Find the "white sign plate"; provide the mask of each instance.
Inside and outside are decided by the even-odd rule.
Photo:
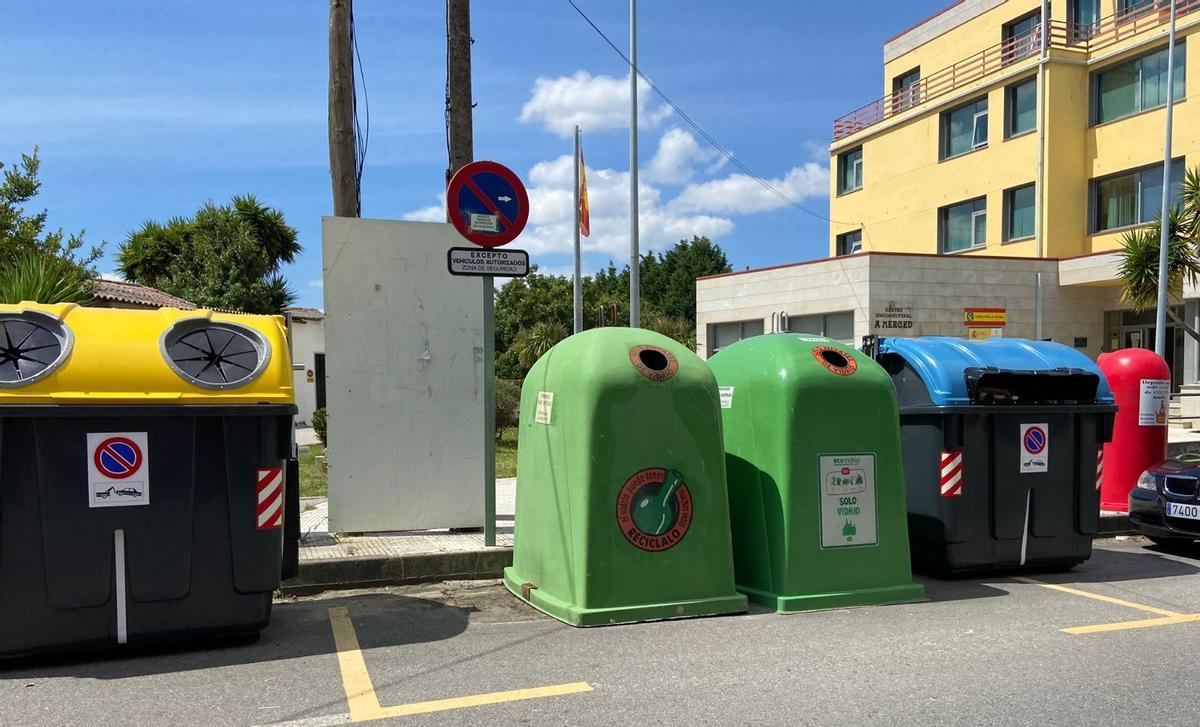
[[[535,422],[547,425],[551,424],[554,393],[540,390],[536,403],[535,414]]]
[[[148,437],[146,432],[122,432],[118,433],[87,433],[88,504],[90,508],[150,505],[149,480]]]
[[[497,215],[469,213],[469,229],[474,232],[480,232],[499,233],[499,219]]]
[[[1020,429],[1019,453],[1020,457],[1020,473],[1044,473],[1048,471],[1049,437],[1049,429],[1047,423],[1036,423],[1034,424],[1021,424]]]
[[[527,251],[514,249],[496,249],[453,247],[448,250],[447,261],[448,270],[452,275],[469,276],[524,277],[529,273],[529,257]]]
[[[821,528],[822,548],[833,548],[877,545],[876,489],[875,484],[875,455],[867,453],[819,455]]]
[[[719,387],[720,403],[720,407],[723,409],[731,409],[733,400],[734,390],[734,386],[727,386],[725,387]]]
[[[1138,425],[1143,426],[1167,426],[1168,403],[1170,392],[1170,380],[1140,379],[1140,386]]]

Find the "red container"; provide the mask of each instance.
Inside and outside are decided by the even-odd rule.
[[[1114,395],[1118,409],[1115,419],[1112,441],[1104,446],[1102,463],[1098,463],[1098,476],[1101,480],[1101,510],[1128,512],[1128,493],[1134,487],[1139,476],[1148,468],[1167,458],[1169,396],[1171,375],[1166,362],[1153,352],[1145,349],[1132,348],[1099,355],[1098,363]]]

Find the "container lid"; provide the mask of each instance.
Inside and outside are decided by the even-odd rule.
[[[204,310],[186,311],[168,308],[153,310],[87,308],[69,304],[48,305],[25,303],[0,306],[0,405],[204,404],[208,405],[293,404],[292,367],[282,318],[275,316],[222,314]]]
[[[958,337],[885,338],[879,342],[880,360],[892,357],[901,359],[919,376],[933,405],[946,406],[980,403],[985,390],[992,387],[1017,391],[1017,404],[1023,392],[1036,402],[1046,402],[1046,398],[1085,400],[1089,404],[1113,404],[1115,400],[1097,364],[1086,355],[1071,347],[1056,342],[1006,338],[994,338],[983,341],[971,341]]]

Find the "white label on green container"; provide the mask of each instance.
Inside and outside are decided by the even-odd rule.
[[[819,455],[821,530],[822,548],[870,546],[878,544],[877,531],[875,472],[875,455],[870,453]]]
[[[535,413],[535,422],[542,424],[549,425],[551,422],[554,395],[552,392],[540,391],[537,399]]]
[[[732,409],[732,404],[734,391],[734,387],[730,386],[726,386],[722,387],[719,387],[720,401],[720,407],[723,409]]]
[[[1138,422],[1139,426],[1167,426],[1168,404],[1170,392],[1170,380],[1140,379],[1139,413]]]

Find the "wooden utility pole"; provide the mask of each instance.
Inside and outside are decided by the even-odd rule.
[[[330,165],[335,217],[359,217],[360,201],[357,172],[356,145],[354,122],[354,72],[351,30],[352,16],[352,0],[330,0],[328,122]]]
[[[473,160],[473,112],[471,64],[470,5],[469,0],[447,0],[447,71],[446,116],[449,157],[446,178],[447,184],[455,172]]]

